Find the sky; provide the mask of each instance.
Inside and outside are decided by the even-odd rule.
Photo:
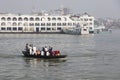
[[[71,9],[73,13],[78,14],[78,13],[83,14],[85,12],[86,12],[91,15],[97,18],[120,18],[120,0],[0,0],[0,13],[17,13],[28,14],[34,11],[35,12],[41,12],[39,11],[43,10],[47,11],[57,9],[61,7],[62,6],[67,7]]]

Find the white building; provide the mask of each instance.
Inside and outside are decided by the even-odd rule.
[[[42,15],[34,14],[28,15],[12,14],[0,14],[0,33],[8,33],[6,32],[11,33],[9,32],[16,33],[41,33],[43,32],[48,33],[46,32],[53,33],[60,33],[62,30],[63,29],[75,27],[78,23],[79,24],[82,26],[81,29],[81,34],[86,34],[93,33],[94,29],[94,17],[90,16],[86,13],[82,15],[77,17],[76,16],[66,15],[53,15],[55,16],[44,14],[46,15]]]

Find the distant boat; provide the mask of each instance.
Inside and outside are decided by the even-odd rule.
[[[101,26],[95,26],[94,32],[95,34],[104,33],[111,33],[112,31],[112,29],[108,29],[103,25],[99,25]]]
[[[81,33],[81,28],[80,24],[75,25],[77,26],[67,29],[65,29],[64,28],[63,33],[67,34],[80,35]]]

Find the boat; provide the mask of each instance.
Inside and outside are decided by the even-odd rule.
[[[64,31],[66,32],[64,33],[69,34],[69,33],[72,34],[81,34],[81,35],[85,33],[89,34],[91,32],[89,31],[94,31],[94,17],[86,13],[85,13],[81,15],[67,14],[69,15],[57,14],[59,15],[55,14],[57,15],[47,13],[39,14],[40,13],[32,14],[17,14],[5,13],[1,14],[0,12],[0,34],[10,34],[8,33],[15,34],[62,34],[62,30],[64,29],[68,29]],[[82,28],[78,29],[75,28],[78,23],[81,27]],[[72,30],[70,29],[73,28]]]
[[[63,33],[68,34],[76,35],[80,35],[81,33],[81,27],[78,23],[75,27],[67,29],[63,29]]]
[[[36,55],[31,55],[27,52],[26,51],[22,51],[22,53],[23,53],[25,57],[34,58],[38,58],[49,59],[53,59],[62,58],[66,58],[68,56],[66,55],[62,55],[54,56],[56,55],[52,56],[48,56]]]

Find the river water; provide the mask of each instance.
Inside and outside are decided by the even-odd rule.
[[[57,34],[8,34],[0,34],[0,80],[120,80],[120,34],[120,30],[113,30],[112,33],[105,33],[90,35],[77,35]],[[43,59],[27,58],[23,57],[22,53],[22,49],[23,51],[26,43],[32,44],[38,48],[40,49],[44,46],[52,46],[54,50],[60,50],[62,55],[63,54],[68,54],[67,58],[63,59],[57,59],[47,60]]]

